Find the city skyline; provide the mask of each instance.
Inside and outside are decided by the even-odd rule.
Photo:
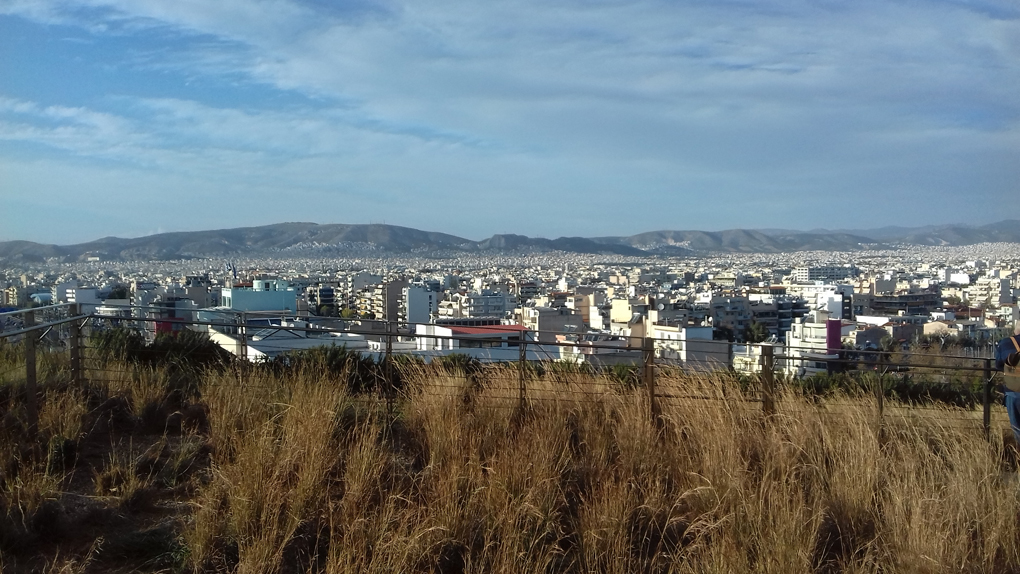
[[[72,244],[107,236],[138,237],[163,232],[255,226],[283,221],[379,222],[481,239],[501,232],[543,237],[624,235],[659,229],[870,229],[889,225],[984,224],[1014,217],[1020,129],[1020,10],[1009,2],[709,3],[514,4],[497,6],[450,2],[422,6],[368,1],[336,5],[319,2],[174,3],[92,0],[75,3],[15,0],[0,3],[0,153],[0,198],[7,209],[0,239]]]

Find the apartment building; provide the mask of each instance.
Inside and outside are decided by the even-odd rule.
[[[750,301],[744,297],[712,297],[709,307],[709,315],[714,329],[719,330],[728,329],[735,337],[741,337],[745,329],[749,327],[753,320],[753,316]]]
[[[439,303],[437,311],[437,318],[446,319],[493,317],[504,318],[513,310],[517,303],[516,299],[511,295],[501,292],[484,290],[480,292],[450,294],[449,298]]]
[[[439,309],[439,293],[429,290],[423,286],[415,285],[410,285],[403,288],[400,299],[397,320],[404,323],[413,324],[424,324],[430,322]]]
[[[13,307],[23,307],[27,305],[28,297],[28,291],[23,287],[12,285],[2,291],[3,305]]]
[[[535,338],[538,342],[551,343],[556,342],[556,333],[576,332],[582,329],[583,325],[582,317],[573,310],[566,307],[523,307],[514,310],[515,323],[523,326],[532,331],[541,331]]]
[[[794,268],[792,274],[793,281],[800,283],[805,283],[817,281],[837,281],[856,276],[858,272],[857,269],[851,266],[835,265],[826,265],[822,266],[799,266]]]

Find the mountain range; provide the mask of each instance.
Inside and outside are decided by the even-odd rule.
[[[654,231],[629,236],[540,238],[509,234],[501,234],[477,241],[442,233],[384,224],[340,224],[284,223],[255,227],[202,231],[164,233],[136,238],[107,237],[84,243],[62,246],[24,241],[0,242],[0,259],[12,262],[49,260],[74,261],[96,256],[103,260],[158,260],[252,256],[340,255],[347,253],[375,252],[379,254],[534,253],[559,251],[563,252],[631,256],[660,255],[689,255],[699,253],[772,253],[811,250],[845,251],[906,245],[955,246],[989,242],[1020,243],[1020,220],[1006,220],[984,226],[954,225],[915,227],[887,227],[870,230],[824,230],[799,231],[778,229],[706,231]]]

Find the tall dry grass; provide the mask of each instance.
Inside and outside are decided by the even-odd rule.
[[[377,402],[347,395],[342,378],[311,369],[286,379],[255,371],[208,380],[202,394],[209,411],[214,462],[185,535],[193,569],[247,572],[809,572],[948,571],[1010,572],[1020,568],[1017,484],[1003,469],[1003,443],[983,440],[977,415],[957,409],[897,412],[878,420],[873,398],[837,396],[821,401],[785,394],[778,399],[778,414],[770,418],[728,377],[673,373],[660,378],[662,421],[652,422],[644,389],[629,389],[613,377],[558,370],[528,379],[528,408],[517,409],[517,372],[511,368],[491,368],[471,377],[434,367],[409,366],[403,380],[410,381],[389,415]]]
[[[624,376],[556,367],[527,373],[527,404],[518,404],[518,372],[514,366],[491,366],[464,375],[457,367],[401,363],[403,388],[389,403],[378,396],[348,393],[348,375],[312,363],[287,374],[254,367],[202,372],[117,364],[78,387],[61,383],[59,365],[40,389],[39,434],[28,436],[22,390],[3,387],[0,401],[0,565],[6,571],[136,571],[299,572],[1012,572],[1020,570],[1020,514],[1013,451],[1002,440],[984,441],[978,412],[955,408],[915,409],[889,401],[881,418],[873,397],[835,392],[822,398],[801,396],[791,386],[777,398],[776,415],[765,417],[756,393],[729,376],[663,371],[657,379],[662,419],[652,420],[646,391]],[[998,409],[992,421],[997,432],[1009,428]]]

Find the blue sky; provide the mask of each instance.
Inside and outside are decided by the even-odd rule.
[[[1013,0],[823,0],[579,1],[551,2],[255,0],[0,0],[0,238],[69,243],[103,237],[305,221],[324,223],[391,223],[481,239],[500,232],[540,236],[629,234],[659,229],[836,228],[990,222],[1020,216],[1020,5]]]

